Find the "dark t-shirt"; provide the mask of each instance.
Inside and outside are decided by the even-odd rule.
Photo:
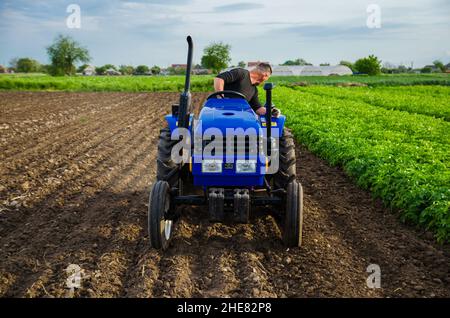
[[[236,68],[229,71],[225,71],[216,76],[224,80],[224,90],[230,90],[239,92],[246,96],[246,98],[253,110],[256,111],[258,108],[263,107],[260,102],[258,96],[258,91],[256,85],[252,85],[249,71],[245,69],[241,68]]]

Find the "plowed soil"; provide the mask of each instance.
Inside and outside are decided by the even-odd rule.
[[[356,187],[339,168],[331,167],[302,147],[297,148],[297,173],[305,192],[304,245],[297,249],[287,249],[282,245],[280,229],[270,207],[253,211],[250,224],[208,223],[205,207],[182,207],[182,216],[176,227],[171,249],[163,253],[149,247],[146,222],[149,190],[155,178],[156,144],[163,117],[178,100],[177,93],[20,93],[0,92],[0,297],[313,297],[450,297],[450,248],[436,244],[430,235],[400,222],[395,213],[385,209],[365,191]],[[66,268],[72,263],[81,268],[81,286],[72,291],[68,288]],[[381,270],[381,289],[372,289],[366,285],[369,264],[378,264]],[[206,94],[194,94],[194,104],[200,106]]]

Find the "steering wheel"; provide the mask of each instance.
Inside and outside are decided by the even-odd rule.
[[[244,95],[241,93],[234,91],[227,90],[223,91],[218,91],[211,94],[207,97],[207,101],[208,100],[215,97],[216,99],[218,95],[224,95],[224,96],[228,95],[232,95],[239,98],[246,99],[245,95]]]

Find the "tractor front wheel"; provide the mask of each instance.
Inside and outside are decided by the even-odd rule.
[[[285,245],[289,247],[297,247],[301,246],[302,242],[303,213],[303,190],[301,185],[298,181],[294,180],[289,183],[287,187],[286,200],[286,210],[284,223],[283,240]]]
[[[157,181],[152,188],[149,199],[148,220],[148,227],[151,244],[153,248],[165,250],[169,245],[170,241],[172,238],[173,222],[173,218],[170,214],[171,205],[170,202],[169,184],[165,181]]]

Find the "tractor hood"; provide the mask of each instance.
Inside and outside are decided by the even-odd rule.
[[[199,115],[199,119],[203,133],[209,128],[219,129],[225,137],[227,127],[228,128],[235,128],[233,129],[241,128],[245,130],[249,128],[254,128],[257,134],[260,127],[258,116],[254,112],[246,101],[242,99],[211,99],[205,103]]]

